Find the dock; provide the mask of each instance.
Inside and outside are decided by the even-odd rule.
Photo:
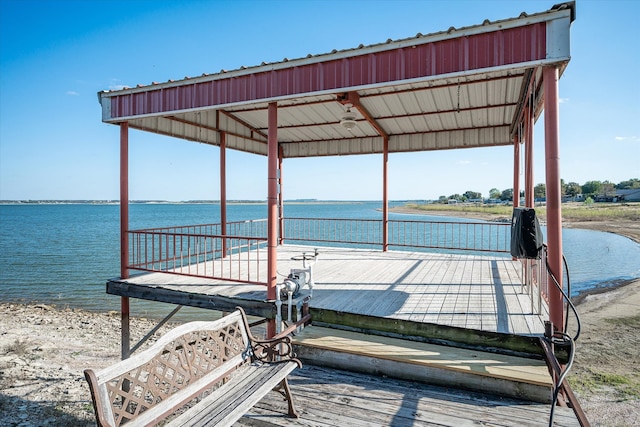
[[[315,321],[331,323],[338,317],[358,316],[362,319],[369,317],[411,323],[430,324],[495,333],[525,336],[539,335],[544,332],[543,319],[549,314],[545,304],[539,314],[522,282],[522,264],[507,257],[421,252],[387,251],[329,247],[318,247],[319,255],[313,269],[314,287],[310,305]],[[265,300],[265,286],[165,273],[144,273],[125,279],[110,279],[107,284],[107,293],[122,296],[231,312],[236,306],[241,306],[251,315],[274,318],[274,304]],[[278,247],[278,281],[282,281],[292,268],[302,268],[301,262],[292,259],[304,253],[313,253],[315,247],[285,244]],[[303,299],[311,292],[305,287],[294,303]]]
[[[313,324],[296,334],[294,340],[298,353],[305,363],[376,375],[381,375],[442,385],[452,384],[478,392],[488,389],[499,395],[539,402],[550,402],[552,382],[538,342],[544,331],[543,319],[548,312],[538,313],[522,280],[522,264],[504,256],[393,251],[331,247],[318,247],[285,244],[278,247],[278,282],[284,281],[291,269],[302,268],[301,254],[319,253],[313,264],[313,289],[306,285],[292,302],[293,322],[300,317],[300,304],[307,299]],[[136,275],[128,279],[113,279],[108,282],[107,292],[116,295],[211,309],[226,312],[242,306],[249,315],[272,319],[276,317],[274,301],[266,301],[265,286],[155,272]],[[289,302],[285,298],[281,315],[286,320]]]

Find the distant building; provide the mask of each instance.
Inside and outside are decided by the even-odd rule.
[[[624,190],[616,190],[616,197],[617,201],[636,202],[640,202],[640,189],[626,189]]]

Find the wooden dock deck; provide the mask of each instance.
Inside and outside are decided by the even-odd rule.
[[[536,358],[537,337],[544,333],[543,319],[547,316],[545,304],[541,316],[520,282],[521,264],[506,257],[319,247],[320,255],[313,267],[314,289],[309,305],[314,324],[295,337],[296,350],[306,364],[291,377],[291,385],[302,410],[303,419],[295,421],[281,416],[279,410],[282,405],[276,394],[263,400],[235,425],[276,426],[300,425],[317,426],[340,425],[376,426],[389,425],[461,425],[489,422],[493,425],[515,426],[540,425],[548,413],[552,383],[544,362]],[[251,315],[274,318],[274,303],[265,300],[267,290],[263,286],[163,273],[145,273],[126,279],[111,279],[106,286],[110,294],[229,312],[240,305]],[[297,245],[278,246],[278,283],[282,282],[292,268],[302,268],[302,261],[291,258],[314,252],[314,247]],[[573,413],[565,408],[559,408],[556,425],[578,425]],[[310,291],[305,287],[295,302],[299,303]]]
[[[320,247],[318,259],[313,268],[314,287],[310,308],[337,313],[399,320],[424,324],[433,324],[484,331],[527,336],[543,334],[544,329],[542,319],[547,317],[547,306],[542,303],[542,313],[537,313],[537,307],[522,287],[521,264],[506,257],[416,252],[370,250],[347,248]],[[237,305],[243,306],[249,314],[265,317],[273,316],[273,304],[265,302],[266,294],[264,286],[161,273],[146,273],[126,279],[111,279],[107,285],[107,293],[124,296],[225,311],[230,311]],[[278,283],[285,279],[291,268],[302,268],[302,262],[290,259],[305,252],[313,253],[313,246],[283,245],[278,247]],[[298,301],[310,291],[305,288]]]
[[[286,418],[286,401],[276,393],[270,393],[233,426],[261,426],[262,427],[293,426],[321,427],[338,426],[370,427],[389,426],[397,427],[448,426],[454,427],[483,425],[529,427],[548,425],[550,405],[459,390],[414,382],[305,365],[291,374],[289,380],[294,399],[301,416],[298,420]],[[570,408],[555,407],[554,426],[576,426],[580,425]]]

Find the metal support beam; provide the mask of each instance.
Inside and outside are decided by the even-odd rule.
[[[525,117],[525,207],[534,208],[534,175],[533,170],[534,166],[533,151],[533,110],[528,106]]]
[[[388,238],[388,179],[388,145],[389,139],[385,136],[383,139],[383,202],[382,210],[383,216],[382,228],[382,248],[384,252],[388,251],[388,245],[389,247]]]
[[[278,208],[277,204],[278,198],[278,151],[277,128],[278,121],[277,114],[277,103],[271,102],[268,106],[268,194],[267,205],[268,211],[267,216],[268,220],[267,231],[268,263],[267,274],[267,300],[276,300],[277,268],[277,250],[278,228]],[[275,323],[272,319],[268,324],[267,329],[267,337],[273,337],[276,333],[276,327]]]
[[[220,211],[221,233],[222,236],[226,236],[227,232],[227,208],[226,185],[226,132],[220,132],[220,160],[219,158],[220,165]],[[227,242],[226,238],[222,238],[222,257],[226,257],[227,253]]]
[[[279,227],[279,245],[283,245],[284,241],[284,207],[283,184],[283,162],[284,154],[282,146],[279,146],[278,153],[278,205]]]
[[[546,197],[547,244],[548,248],[547,259],[551,271],[562,287],[563,281],[562,258],[563,254],[562,237],[561,197],[560,174],[559,143],[558,69],[554,67],[545,67],[543,71],[544,103],[545,149]],[[549,302],[550,320],[556,328],[562,331],[564,327],[564,311],[562,294],[556,286],[549,285]],[[551,276],[548,283],[553,283]]]
[[[167,322],[184,306],[179,305],[175,308],[147,333],[138,343],[133,346],[131,350],[131,355],[136,351],[150,338]]]
[[[520,181],[519,177],[520,173],[520,143],[519,136],[516,134],[514,137],[514,153],[513,176],[513,207],[515,208],[519,207],[520,199]]]
[[[129,206],[128,183],[128,123],[124,122],[120,124],[120,247],[120,274],[121,278],[125,279],[129,277],[128,261],[129,259],[129,238],[128,234],[129,222]],[[129,318],[130,314],[129,297],[121,297],[121,357],[123,360],[128,358],[130,354],[130,327]]]

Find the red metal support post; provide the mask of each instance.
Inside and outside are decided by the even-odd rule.
[[[383,251],[388,251],[388,226],[389,222],[388,217],[388,136],[384,135],[383,138],[383,208],[382,236],[383,242]]]
[[[226,185],[226,132],[220,132],[220,174],[220,211],[221,233],[222,236],[226,236],[227,232],[227,208]],[[227,243],[226,238],[222,238],[222,257],[226,257],[227,253]]]
[[[277,268],[278,209],[277,204],[278,197],[277,193],[278,189],[278,149],[277,128],[278,124],[277,115],[277,103],[271,102],[268,106],[268,195],[267,206],[268,210],[267,239],[268,254],[267,283],[267,300],[276,300]],[[276,333],[276,326],[274,320],[269,320],[267,328],[267,337],[273,337]]]
[[[534,184],[533,161],[534,163],[533,154],[533,111],[531,106],[528,106],[525,116],[525,206],[531,208],[535,207],[534,192]]]
[[[282,147],[279,147],[278,154],[278,171],[279,175],[278,180],[278,204],[279,226],[279,245],[282,245],[284,242],[284,208],[283,185],[283,158],[284,156]]]
[[[546,212],[547,227],[548,263],[551,271],[561,286],[563,282],[562,258],[563,254],[562,237],[561,197],[560,174],[559,143],[559,112],[558,69],[554,66],[543,68],[544,106],[545,145],[546,197],[547,214]],[[550,320],[557,330],[563,331],[564,327],[564,314],[562,293],[557,287],[550,285],[549,290],[549,302]],[[549,283],[553,283],[550,276]]]
[[[120,246],[120,274],[121,278],[125,279],[129,277],[128,261],[129,261],[129,237],[128,233],[129,223],[129,206],[128,183],[128,122],[124,122],[120,124]],[[130,353],[130,327],[129,320],[130,314],[129,297],[121,297],[121,357],[123,360],[129,357]]]
[[[520,173],[520,143],[519,136],[516,134],[514,137],[514,154],[513,177],[513,207],[515,208],[519,207],[520,201],[520,181],[519,177]]]

